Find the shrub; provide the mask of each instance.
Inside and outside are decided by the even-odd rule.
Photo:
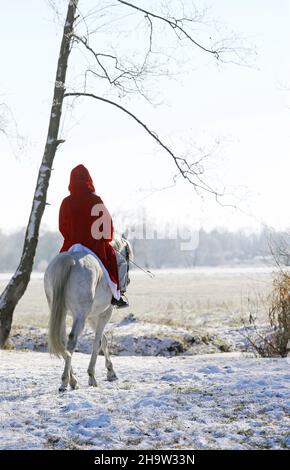
[[[270,306],[268,310],[269,328],[267,333],[261,334],[258,328],[255,324],[255,321],[251,315],[250,322],[254,325],[255,333],[254,337],[248,334],[247,339],[254,350],[262,357],[274,357],[276,356],[285,357],[289,354],[290,348],[290,273],[281,270],[280,273],[273,279],[273,291],[270,300]]]

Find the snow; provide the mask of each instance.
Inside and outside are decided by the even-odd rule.
[[[290,447],[290,359],[262,359],[250,354],[247,336],[256,334],[253,325],[244,326],[237,317],[239,310],[234,308],[231,321],[214,304],[208,314],[196,315],[201,321],[174,322],[183,312],[183,304],[177,301],[172,305],[173,316],[165,309],[167,325],[160,314],[159,299],[136,312],[132,301],[130,309],[136,315],[115,311],[111,322],[107,326],[107,335],[113,362],[119,381],[113,383],[107,382],[103,355],[98,358],[96,371],[98,388],[87,387],[87,371],[94,334],[87,327],[79,339],[77,350],[73,357],[73,367],[79,381],[80,389],[59,395],[58,390],[64,363],[47,355],[47,312],[46,300],[39,295],[43,273],[33,273],[35,281],[30,301],[22,307],[21,316],[16,315],[11,336],[17,350],[0,352],[0,449],[210,449],[286,449]],[[179,277],[170,271],[155,273],[159,280],[166,279],[171,287]],[[194,281],[189,270],[182,281],[182,292],[186,291]],[[198,298],[208,295],[208,270],[204,268],[205,288]],[[270,329],[261,316],[258,332],[267,333]],[[230,269],[221,269],[225,283],[234,276]],[[235,276],[239,283],[245,274],[237,271]],[[0,280],[10,279],[10,274],[0,274]],[[139,286],[137,292],[138,299],[143,291]],[[224,280],[218,286],[223,293]],[[135,270],[133,274],[138,281],[139,273]],[[153,311],[147,318],[144,312]],[[190,289],[187,295],[194,296]],[[193,304],[191,314],[196,311]],[[227,354],[216,354],[221,351]]]
[[[37,185],[37,190],[36,190],[34,195],[35,199],[42,198],[43,196],[43,185],[45,177],[45,174],[42,174],[42,169],[40,169],[40,174],[38,178]]]
[[[15,351],[1,351],[0,356],[0,398],[1,404],[0,449],[137,449],[284,449],[290,447],[290,363],[285,359],[262,359],[239,353],[232,353],[191,356],[159,357],[122,356],[112,357],[115,370],[119,378],[117,382],[107,382],[103,356],[98,358],[96,372],[98,383],[98,388],[88,387],[86,372],[90,356],[76,352],[73,357],[73,365],[79,381],[80,389],[62,394],[57,393],[63,366],[63,362],[50,357],[47,353]]]
[[[131,312],[118,322],[111,321],[105,328],[110,350],[113,354],[123,356],[131,355],[152,356],[165,356],[209,354],[219,352],[254,352],[248,336],[259,343],[255,326],[224,327],[226,326],[213,327],[206,329],[187,329],[174,326],[137,320]],[[16,349],[47,352],[47,328],[41,328],[30,326],[17,326],[13,325],[11,337]],[[87,325],[78,340],[76,351],[91,354],[94,333]],[[268,335],[270,326],[261,324],[258,329],[259,334]]]
[[[219,352],[255,352],[248,340],[248,336],[259,341],[256,330],[254,326],[243,326],[232,328],[208,328],[207,333],[202,330],[184,329],[179,327],[152,323],[136,320],[133,314],[129,314],[119,322],[110,322],[106,327],[106,333],[110,350],[114,355],[125,356],[129,355],[148,356],[164,356],[209,354]],[[47,328],[13,326],[11,338],[16,349],[47,352]],[[78,340],[76,351],[91,354],[94,333],[87,325]],[[259,325],[258,333],[263,334],[269,333],[269,325]]]
[[[43,174],[41,173],[46,173],[47,171],[51,171],[51,169],[48,165],[44,164],[42,164],[40,168],[40,173]]]
[[[29,241],[33,238],[35,231],[36,214],[37,210],[41,203],[41,201],[39,200],[34,199],[33,206],[32,210],[31,217],[27,230],[27,237],[26,237]]]
[[[36,197],[34,198],[38,198],[43,197],[43,188],[38,188],[40,189],[37,189],[34,196]]]
[[[172,356],[185,353],[190,355],[217,352],[221,350],[221,346],[224,342],[215,344],[215,340],[214,335],[211,343],[207,339],[205,343],[200,332],[193,331],[191,332],[185,329],[173,326],[137,321],[133,314],[129,314],[119,322],[115,322],[109,323],[106,327],[106,333],[110,350],[113,354],[123,356],[131,355],[152,356]],[[47,328],[25,327],[18,327],[14,326],[12,330],[12,340],[16,349],[28,349],[42,352],[47,351]],[[79,337],[76,351],[90,354],[92,349],[92,345],[94,338],[94,332],[86,326],[84,331]]]

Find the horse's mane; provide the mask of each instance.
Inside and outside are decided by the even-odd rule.
[[[112,247],[121,252],[123,252],[126,246],[127,246],[129,254],[129,259],[132,260],[133,260],[134,256],[133,255],[133,251],[131,245],[129,241],[118,234],[115,234],[114,238],[111,243]]]

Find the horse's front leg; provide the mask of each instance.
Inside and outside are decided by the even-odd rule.
[[[113,307],[110,305],[104,312],[100,314],[94,322],[96,330],[95,331],[95,336],[93,345],[93,349],[88,369],[89,381],[89,385],[96,387],[97,383],[95,376],[95,367],[97,358],[101,345],[104,329],[112,314]]]
[[[106,335],[103,333],[102,339],[101,342],[101,347],[103,351],[105,358],[105,363],[107,370],[107,377],[108,381],[114,381],[118,379],[118,378],[113,368],[113,366],[109,353]]]

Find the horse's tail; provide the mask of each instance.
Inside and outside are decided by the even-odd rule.
[[[72,266],[76,263],[73,258],[69,253],[63,253],[58,255],[49,267],[49,278],[52,297],[50,300],[50,309],[51,311],[49,324],[48,341],[49,352],[59,357],[65,353],[66,353],[65,344],[65,330],[66,332],[65,323],[66,318],[65,295],[65,290]]]

